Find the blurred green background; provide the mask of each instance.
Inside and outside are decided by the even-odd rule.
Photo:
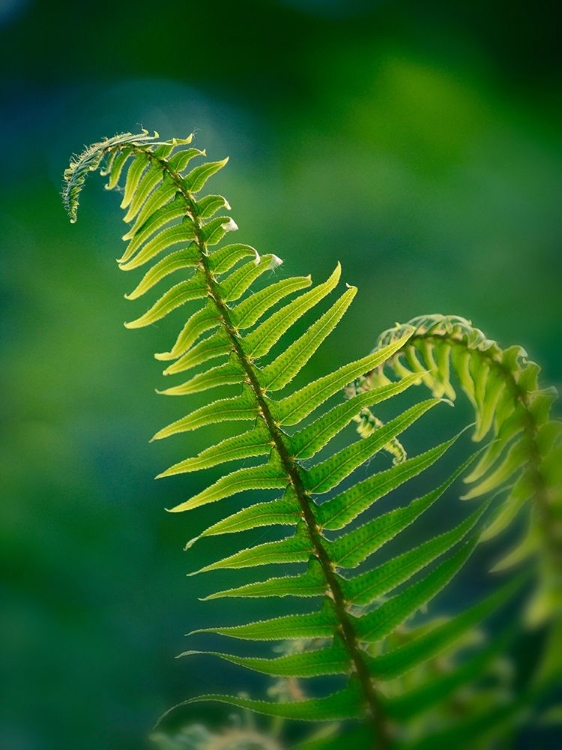
[[[182,545],[225,510],[212,506],[200,514],[170,515],[163,512],[210,481],[198,475],[154,482],[157,472],[197,450],[198,434],[148,445],[151,434],[189,409],[185,401],[157,398],[153,388],[162,386],[161,367],[150,355],[171,345],[183,313],[147,330],[128,332],[120,325],[145,308],[122,299],[135,283],[116,269],[122,226],[117,196],[105,193],[98,177],[88,184],[78,225],[69,225],[59,200],[61,176],[70,155],[103,136],[144,126],[168,137],[197,132],[196,144],[214,159],[230,155],[230,165],[213,182],[213,191],[227,195],[240,228],[237,238],[286,260],[277,275],[310,273],[321,281],[341,259],[346,282],[360,284],[360,293],[346,321],[311,363],[310,375],[368,352],[380,330],[418,314],[437,312],[463,314],[503,344],[520,343],[543,365],[546,380],[555,385],[562,371],[561,338],[561,55],[556,20],[548,3],[322,0],[112,2],[0,0],[2,183],[0,187],[1,422],[0,453],[0,557],[2,561],[0,747],[10,750],[126,750],[143,747],[153,721],[164,709],[189,696],[224,685],[233,690],[262,683],[212,660],[175,661],[173,657],[188,646],[183,634],[198,626],[237,619],[220,601],[203,604],[197,600],[234,577],[184,578],[184,574],[216,558],[216,544],[204,543],[185,554]],[[238,540],[225,539],[220,549],[233,550]],[[263,618],[263,603],[245,609]],[[243,541],[248,547],[263,535],[258,531]]]

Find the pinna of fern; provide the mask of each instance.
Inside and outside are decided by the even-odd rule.
[[[80,193],[88,172],[98,170],[109,177],[108,189],[114,189],[122,177],[124,220],[130,225],[119,267],[126,272],[147,268],[128,298],[138,299],[172,277],[182,279],[165,290],[141,316],[126,325],[131,329],[151,325],[182,305],[193,308],[173,345],[156,358],[167,363],[165,375],[182,375],[182,382],[161,392],[179,397],[227,386],[231,393],[192,410],[153,436],[160,439],[224,422],[246,423],[235,435],[178,462],[160,476],[194,472],[248,459],[259,461],[227,472],[210,486],[172,508],[173,513],[190,511],[246,491],[277,490],[278,498],[255,503],[223,518],[190,541],[277,525],[290,527],[283,540],[259,544],[216,561],[197,572],[279,565],[283,574],[211,594],[208,598],[307,597],[319,602],[310,614],[292,614],[242,625],[210,628],[200,631],[250,641],[323,639],[321,647],[271,659],[215,651],[214,656],[267,675],[306,679],[326,675],[343,675],[343,687],[327,697],[275,702],[224,695],[205,696],[187,701],[214,700],[276,716],[311,721],[360,720],[359,747],[409,746],[408,724],[418,716],[420,704],[430,713],[446,691],[479,680],[496,652],[474,654],[449,673],[412,681],[445,650],[459,650],[464,637],[519,591],[521,581],[515,578],[486,599],[447,620],[413,629],[407,641],[400,638],[404,623],[433,599],[464,566],[481,537],[483,517],[490,514],[487,500],[455,527],[358,575],[351,572],[428,510],[473,465],[473,455],[439,486],[402,506],[359,523],[376,501],[433,466],[454,445],[457,435],[409,459],[399,452],[398,436],[452,394],[447,385],[362,437],[329,453],[326,447],[358,416],[401,394],[426,375],[420,366],[396,380],[374,380],[417,333],[416,325],[407,326],[376,350],[288,393],[284,392],[343,317],[357,291],[350,286],[297,337],[292,327],[337,289],[342,273],[339,264],[325,282],[314,286],[309,275],[274,279],[267,272],[281,261],[274,255],[262,255],[245,243],[221,244],[226,234],[236,229],[227,200],[217,194],[200,195],[208,179],[225,165],[226,160],[192,165],[192,160],[206,154],[190,146],[191,138],[162,141],[144,131],[141,135],[125,134],[97,143],[74,160],[65,174],[64,202],[75,221]],[[393,466],[354,483],[344,481],[381,450],[391,451],[396,459]],[[349,399],[333,404],[332,398],[352,382],[368,382],[369,388],[357,388]],[[468,480],[474,480],[490,460],[490,447],[473,468]],[[284,574],[289,562],[305,567],[295,575]],[[282,337],[286,347],[280,354],[270,354]],[[478,725],[496,724],[485,712]],[[498,488],[484,483],[479,486],[482,492]],[[252,288],[261,276],[264,285]]]

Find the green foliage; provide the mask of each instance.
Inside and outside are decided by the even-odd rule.
[[[516,345],[504,351],[469,322],[456,316],[431,315],[416,318],[404,326],[397,325],[379,337],[375,351],[401,339],[405,331],[414,331],[406,343],[383,365],[375,369],[356,385],[359,390],[377,388],[389,382],[387,374],[409,379],[418,375],[418,382],[427,386],[435,397],[457,398],[451,380],[453,372],[474,409],[475,421],[473,440],[479,442],[491,437],[476,466],[464,480],[470,487],[463,497],[469,500],[508,486],[494,519],[483,532],[482,539],[489,540],[505,531],[525,512],[526,532],[516,547],[497,563],[496,570],[504,570],[532,558],[537,559],[540,570],[537,589],[526,610],[529,622],[536,625],[559,615],[562,610],[562,491],[560,468],[562,461],[562,424],[550,417],[551,406],[556,397],[556,390],[541,388],[538,381],[540,369],[536,363],[528,361],[525,351]],[[368,415],[361,418],[368,422]]]
[[[478,688],[505,647],[504,639],[493,639],[483,647],[468,642],[480,624],[502,605],[516,600],[524,582],[518,576],[484,600],[447,619],[412,621],[459,572],[480,542],[503,531],[525,506],[534,508],[529,533],[515,553],[500,561],[500,569],[536,553],[540,558],[538,592],[528,610],[531,623],[552,620],[560,605],[560,425],[548,417],[553,394],[537,387],[538,368],[517,347],[503,351],[461,319],[430,316],[384,333],[372,354],[342,366],[288,394],[277,395],[293,381],[343,317],[357,290],[349,286],[298,335],[294,325],[336,290],[342,273],[339,264],[326,282],[313,287],[310,277],[277,278],[271,273],[282,261],[240,243],[218,247],[226,234],[237,228],[224,197],[198,194],[227,160],[190,165],[205,153],[189,147],[191,138],[163,142],[146,134],[127,134],[100,142],[73,161],[65,176],[64,201],[73,222],[76,218],[79,195],[89,171],[106,173],[110,190],[122,183],[128,246],[118,263],[125,272],[152,264],[128,298],[138,299],[171,275],[181,276],[129,328],[152,325],[182,305],[194,306],[174,345],[156,358],[167,362],[166,375],[192,371],[188,380],[162,392],[177,397],[224,387],[229,393],[193,410],[156,433],[155,440],[225,422],[248,422],[233,435],[174,465],[160,476],[183,474],[252,458],[172,509],[183,513],[252,490],[276,490],[278,496],[227,515],[193,540],[276,525],[290,527],[287,537],[240,550],[195,572],[280,565],[280,575],[211,594],[208,598],[299,597],[315,598],[313,610],[233,626],[221,625],[195,631],[251,641],[313,641],[319,645],[272,659],[214,652],[213,656],[274,677],[306,679],[323,675],[340,675],[341,686],[328,696],[268,701],[225,695],[209,695],[187,701],[212,700],[278,717],[311,721],[359,720],[363,726],[350,732],[350,747],[409,747],[421,738],[429,746],[445,746],[451,732],[464,732],[471,741],[494,733],[530,702],[523,693],[513,710],[482,711],[482,694]],[[452,451],[457,436],[408,459],[398,436],[455,395],[453,372],[477,413],[474,440],[493,439],[481,452],[452,471],[446,482],[404,505],[373,516],[374,502],[425,472]],[[466,499],[510,489],[500,504],[484,501],[458,525],[359,573],[351,572],[430,509],[462,477],[470,486]],[[429,386],[433,398],[413,404],[384,424],[370,409],[410,389],[417,382]],[[445,710],[453,692],[468,685],[474,690],[461,720]],[[359,480],[355,472],[385,450],[395,459],[393,465]],[[345,442],[350,421],[359,422],[359,436]],[[345,387],[349,399],[332,405],[329,400]],[[287,575],[287,564],[307,565],[298,575]],[[311,747],[333,747],[331,738],[316,741]],[[445,674],[440,666],[444,651],[448,660]],[[357,525],[354,520],[370,512],[369,519]],[[264,287],[252,289],[261,277]],[[309,419],[323,405],[324,412]]]

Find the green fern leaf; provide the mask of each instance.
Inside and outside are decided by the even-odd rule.
[[[277,402],[274,411],[275,416],[283,425],[288,426],[298,424],[333,395],[341,390],[353,380],[370,369],[377,366],[392,354],[401,344],[397,343],[375,354],[353,362],[319,379]],[[391,386],[387,386],[387,392],[395,393]],[[403,340],[407,340],[407,335]]]
[[[130,329],[144,327],[150,325],[166,316],[174,309],[191,301],[204,298],[206,295],[206,288],[203,280],[200,274],[196,274],[192,279],[177,284],[165,293],[146,313],[136,320],[126,323],[125,327]]]
[[[261,673],[279,677],[287,677],[306,678],[327,675],[344,674],[348,666],[348,660],[345,650],[341,644],[335,643],[332,647],[282,656],[274,659],[243,657],[224,653],[191,651],[185,652],[179,656],[189,656],[201,654],[208,654]]]
[[[436,627],[407,644],[396,648],[383,655],[373,658],[371,665],[372,674],[381,680],[391,680],[408,672],[441,654],[456,643],[460,636],[469,631],[483,621],[521,589],[522,579],[517,578],[482,601],[443,624]]]
[[[336,486],[354,470],[382,449],[390,440],[412,424],[430,409],[440,402],[437,400],[431,399],[414,406],[381,428],[363,441],[358,441],[311,468],[304,473],[304,482],[306,489],[316,494],[325,493]]]
[[[448,691],[481,678],[503,646],[495,642],[438,679],[420,680],[423,668],[445,650],[459,651],[470,632],[519,589],[519,579],[467,610],[433,626],[402,627],[458,573],[482,537],[479,522],[490,515],[487,540],[509,527],[531,496],[538,507],[539,527],[533,517],[524,544],[511,556],[500,560],[499,567],[532,554],[548,556],[549,576],[533,605],[534,620],[549,616],[557,600],[556,551],[554,501],[562,507],[562,497],[552,489],[560,482],[560,429],[549,418],[553,395],[539,388],[537,368],[518,346],[504,351],[461,318],[425,316],[383,334],[375,350],[279,398],[342,319],[357,291],[349,285],[321,315],[315,309],[340,284],[340,264],[326,281],[314,287],[310,275],[276,279],[271,272],[282,262],[273,254],[261,256],[244,243],[221,245],[226,234],[238,228],[222,195],[198,195],[208,181],[228,160],[190,164],[205,152],[189,147],[192,137],[162,141],[144,131],[100,141],[74,160],[65,174],[63,198],[72,222],[76,219],[79,197],[87,175],[96,169],[108,176],[108,187],[113,190],[124,176],[122,205],[129,228],[123,238],[127,245],[118,263],[123,271],[149,266],[128,299],[137,299],[171,277],[178,279],[129,328],[148,326],[190,302],[194,308],[170,349],[155,356],[166,363],[165,376],[194,371],[160,393],[187,397],[219,387],[228,388],[231,395],[186,410],[185,415],[157,432],[156,440],[224,422],[251,422],[161,473],[160,477],[202,471],[253,458],[261,460],[220,473],[205,488],[176,505],[172,512],[191,511],[247,491],[276,491],[276,496],[236,510],[198,533],[190,542],[275,525],[288,526],[287,537],[240,549],[197,570],[243,569],[281,564],[284,575],[240,584],[209,595],[205,599],[281,597],[310,598],[316,610],[238,625],[198,629],[197,634],[211,633],[248,641],[325,640],[319,648],[269,658],[213,652],[216,657],[262,673],[291,680],[338,674],[351,676],[347,687],[325,698],[271,702],[215,694],[192,700],[215,700],[274,716],[314,721],[359,718],[365,723],[350,735],[346,747],[391,747],[397,732],[392,722],[432,710]],[[513,487],[488,515],[489,499],[460,524],[354,577],[344,577],[340,569],[357,567],[429,509],[468,467],[470,458],[438,486],[355,527],[350,524],[379,499],[433,466],[454,444],[458,436],[409,459],[397,437],[445,398],[455,399],[453,377],[472,402],[475,415],[474,440],[491,439],[465,481],[470,485],[466,497],[480,497],[513,482]],[[431,389],[432,398],[403,410],[384,424],[370,409],[420,383]],[[394,457],[394,466],[357,478],[353,473],[383,449]],[[485,715],[465,724],[467,736],[478,737],[499,718]],[[382,685],[414,673],[413,686],[388,697]],[[360,438],[340,445],[350,421],[358,422]],[[328,493],[350,477],[344,490],[320,503],[313,496]],[[311,465],[310,460],[338,439],[337,446]],[[324,406],[343,389],[349,400]],[[293,330],[309,315],[304,332],[297,337]],[[303,566],[294,576],[285,572],[292,563]],[[422,579],[413,576],[439,560]],[[283,336],[283,350],[268,357]],[[323,413],[309,421],[314,410],[324,407]],[[547,537],[548,554],[540,548]],[[449,735],[436,733],[438,743]]]
[[[277,303],[287,296],[295,292],[310,286],[312,282],[311,277],[290,277],[269,286],[239,303],[232,311],[233,322],[238,329],[244,329],[249,328],[259,321],[261,317]]]
[[[204,567],[196,572],[200,573],[220,569],[235,569],[265,565],[298,563],[307,561],[312,552],[310,541],[304,529],[303,532],[279,541],[268,542],[243,550]]]
[[[219,313],[215,305],[211,302],[206,304],[204,307],[198,310],[189,317],[170,352],[155,354],[156,359],[166,361],[179,358],[183,354],[195,343],[202,334],[211,329],[216,328],[220,325],[220,318]]]
[[[433,599],[461,568],[465,564],[476,545],[476,541],[471,541],[442,563],[424,579],[412,585],[405,591],[384,603],[376,610],[363,617],[356,628],[359,639],[369,642],[373,642],[379,640],[390,633],[421,607]]]
[[[414,383],[414,379],[405,379],[397,383],[395,389],[387,389],[381,394],[381,389],[360,394],[349,400],[339,404],[309,425],[288,438],[289,448],[293,456],[301,460],[311,458],[318,452],[350,422],[363,408],[377,404],[382,400],[381,396],[389,398],[402,392]]]
[[[282,703],[276,703],[245,698],[221,695],[208,695],[185,702],[192,703],[203,701],[215,701],[242,708],[246,708],[261,714],[272,716],[309,721],[330,721],[351,718],[357,718],[363,714],[363,708],[360,698],[359,691],[355,685],[350,685],[349,687],[325,698],[312,699]]]
[[[257,358],[264,356],[289,328],[306,312],[317,304],[336,287],[341,275],[341,268],[338,264],[335,270],[327,281],[299,297],[275,313],[255,330],[246,337],[245,349],[250,357]]]
[[[311,557],[306,572],[296,576],[285,576],[278,578],[272,578],[265,581],[256,582],[212,594],[206,597],[205,600],[221,598],[270,597],[278,597],[291,596],[302,597],[323,596],[326,592],[326,582],[319,562]]]
[[[453,547],[466,536],[480,519],[487,509],[488,505],[484,505],[455,528],[423,543],[415,549],[407,551],[385,562],[372,571],[368,571],[345,582],[344,591],[348,600],[352,603],[358,605],[366,605],[388,593],[401,584],[407,581],[415,574]]]
[[[278,489],[283,488],[286,484],[287,480],[278,461],[270,461],[269,463],[256,467],[243,468],[226,475],[200,493],[181,504],[172,508],[172,512],[180,512],[189,510],[224,499],[240,492],[249,490]]]
[[[221,520],[203,531],[199,538],[206,536],[213,536],[221,534],[236,533],[264,526],[277,524],[284,525],[296,525],[302,513],[296,497],[289,488],[281,499],[255,504]]]
[[[492,640],[485,648],[478,650],[460,666],[452,669],[446,673],[435,678],[428,680],[421,685],[390,701],[387,705],[387,711],[393,718],[401,720],[409,720],[425,712],[453,694],[455,690],[473,682],[486,675],[487,669],[496,658],[502,654],[513,639],[513,629],[511,627]]]
[[[122,265],[131,258],[143,243],[147,241],[153,234],[170,222],[185,216],[185,208],[177,194],[177,186],[169,176],[165,176],[161,185],[154,190],[140,210],[136,218],[135,222],[122,238],[125,241],[130,240],[124,253],[118,262]]]
[[[132,292],[127,295],[125,295],[126,299],[133,300],[143,295],[160,281],[170,274],[183,269],[192,268],[196,266],[198,259],[196,249],[192,246],[185,249],[177,251],[165,257],[150,269]]]
[[[231,356],[228,362],[210,369],[194,376],[190,379],[180,385],[176,386],[157,392],[162,395],[167,395],[182,396],[200,392],[221,386],[238,384],[243,376],[243,370],[235,358]]]
[[[315,323],[296,341],[284,352],[260,372],[264,391],[274,391],[282,389],[294,378],[315,352],[328,335],[332,332],[343,316],[357,292],[355,288],[351,288]]]
[[[434,464],[453,445],[457,438],[456,437],[420,455],[372,476],[361,482],[321,505],[317,512],[318,523],[325,529],[335,530],[343,528],[372,505],[376,501]],[[435,493],[435,500],[439,497],[441,487]],[[432,502],[429,497],[427,501],[427,508]],[[448,481],[442,490],[449,486]],[[456,472],[453,479],[457,476]]]
[[[232,351],[232,347],[227,335],[224,331],[220,330],[198,343],[189,350],[164,370],[164,375],[172,375],[184,372],[214,359],[228,355]]]
[[[270,452],[271,448],[267,431],[261,425],[247,432],[224,440],[208,448],[195,457],[187,459],[171,467],[157,478],[209,468],[230,461],[256,456],[265,455]]]
[[[257,408],[254,401],[246,390],[241,396],[218,400],[206,406],[201,407],[190,414],[156,433],[152,440],[161,439],[182,432],[192,430],[218,422],[227,421],[254,420],[258,417]]]
[[[246,640],[268,641],[273,640],[293,640],[331,637],[337,625],[337,618],[332,606],[326,606],[321,610],[311,614],[289,615],[237,626],[209,628],[197,630],[192,633],[213,633]]]

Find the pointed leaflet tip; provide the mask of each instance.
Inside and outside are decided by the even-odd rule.
[[[155,389],[155,393],[159,395],[177,395],[177,393],[175,393],[175,391],[177,387],[175,386],[163,390]]]
[[[176,506],[172,508],[165,508],[166,512],[173,513],[183,512],[182,511],[181,506]],[[191,574],[186,574],[189,575],[193,575]]]
[[[239,228],[235,221],[231,218],[227,218],[229,219],[223,223],[222,227],[224,231],[228,232],[232,231],[236,231]]]
[[[207,632],[211,629],[207,629],[201,628],[203,629],[196,629],[185,633],[185,637],[189,637],[196,634]]]
[[[190,134],[190,135],[185,138],[174,138],[171,140],[171,144],[175,147],[179,145],[187,145],[191,143],[194,137],[193,133]]]
[[[195,537],[188,541],[184,547],[184,551],[188,551],[201,537],[201,535],[199,535]]]
[[[177,364],[177,362],[173,362],[165,368],[162,372],[163,376],[168,376],[175,373],[174,369]],[[163,361],[165,361],[169,358],[165,358],[167,359]]]
[[[183,652],[179,654],[174,658],[178,659],[186,656],[197,655],[205,655],[207,652],[195,650],[189,650]]]

